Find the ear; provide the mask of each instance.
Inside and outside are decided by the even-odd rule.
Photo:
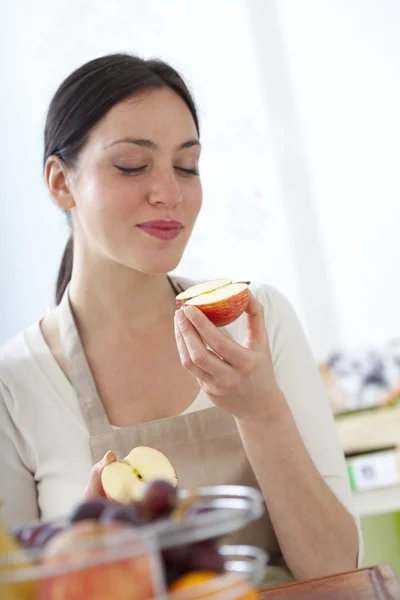
[[[65,211],[71,210],[76,205],[69,185],[69,174],[67,169],[61,160],[56,156],[50,156],[46,161],[44,173],[46,184],[51,195],[59,208]]]

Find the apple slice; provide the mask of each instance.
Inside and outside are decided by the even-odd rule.
[[[155,480],[165,480],[175,487],[177,484],[177,476],[172,464],[166,456],[161,452],[151,447],[143,446],[135,447],[122,461],[116,461],[105,466],[102,472],[101,479],[104,491],[107,497],[111,500],[127,504],[141,499],[148,483]]]
[[[203,294],[211,292],[215,290],[223,287],[232,283],[232,280],[228,279],[216,279],[212,280],[192,286],[183,292],[176,296],[176,302],[179,309],[185,302],[186,302],[192,298]]]
[[[244,312],[248,305],[249,297],[248,282],[241,283],[231,283],[218,288],[212,291],[198,294],[184,302],[185,306],[193,305],[199,309],[218,327],[225,326],[233,322]]]

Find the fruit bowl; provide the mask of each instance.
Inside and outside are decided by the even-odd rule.
[[[226,558],[225,572],[214,577],[211,581],[198,586],[193,590],[183,590],[178,593],[167,593],[162,570],[161,559],[154,542],[141,532],[140,536],[132,535],[111,536],[107,543],[101,549],[92,543],[86,543],[64,556],[62,561],[44,563],[40,561],[38,552],[9,556],[7,560],[0,560],[0,598],[9,598],[13,600],[71,600],[101,600],[111,597],[115,600],[145,600],[167,598],[171,600],[195,598],[216,594],[218,599],[228,597],[237,598],[245,596],[245,590],[253,589],[262,582],[267,557],[265,552],[252,546],[220,546],[220,553]],[[233,587],[227,596],[218,596],[217,591],[222,593]]]
[[[219,551],[225,557],[225,572],[245,575],[254,587],[260,585],[265,575],[265,570],[268,560],[268,556],[266,552],[254,546],[246,545],[226,545],[220,547]]]
[[[265,509],[263,497],[257,489],[245,486],[222,485],[220,486],[207,486],[199,487],[194,490],[182,490],[178,493],[181,501],[190,501],[195,495],[196,499],[192,503],[193,513],[180,520],[176,519],[167,519],[155,522],[151,525],[152,531],[157,537],[160,548],[171,547],[185,543],[192,543],[212,538],[225,536],[241,528],[262,516]]]
[[[156,543],[148,534],[141,531],[125,531],[110,533],[102,537],[78,541],[69,551],[59,555],[52,556],[38,550],[16,552],[0,558],[0,598],[15,600],[91,600],[103,600],[108,597],[117,600],[146,600],[165,594],[165,584],[160,556]]]
[[[251,546],[223,546],[223,537],[259,518],[264,513],[264,501],[259,491],[248,486],[203,486],[192,490],[178,490],[175,510],[166,517],[133,523],[129,510],[135,516],[140,505],[124,505],[107,500],[87,502],[77,506],[68,520],[64,519],[53,523],[35,523],[22,528],[31,541],[37,539],[45,542],[38,547],[33,544],[18,552],[11,552],[0,560],[0,598],[6,597],[7,586],[19,587],[22,591],[20,595],[9,596],[21,600],[67,600],[71,597],[77,600],[101,600],[109,596],[102,594],[111,589],[113,600],[143,600],[165,596],[167,587],[191,573],[212,572],[214,578],[223,582],[225,575],[238,575],[251,586],[261,582],[269,556],[263,551]],[[82,514],[82,506],[96,511],[103,504],[104,516],[120,516],[117,520],[93,516],[94,512]],[[136,586],[134,593],[127,588]],[[19,540],[24,540],[24,535],[20,533]],[[143,585],[135,585],[139,579]]]

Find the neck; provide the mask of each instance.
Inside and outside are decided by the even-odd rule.
[[[174,292],[165,274],[148,275],[114,263],[105,263],[101,260],[101,265],[90,264],[90,268],[85,268],[79,265],[74,265],[69,291],[70,301],[76,317],[79,323],[84,326],[87,331],[99,329],[100,322],[102,329],[109,328],[132,329],[150,325],[167,316],[172,317],[175,309]]]

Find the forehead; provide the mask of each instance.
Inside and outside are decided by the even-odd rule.
[[[91,136],[93,142],[101,141],[105,144],[112,142],[117,138],[130,136],[138,138],[149,139],[161,145],[177,145],[191,138],[198,138],[195,123],[189,109],[183,99],[171,89],[167,88],[147,90],[125,100],[114,106],[94,129]]]

